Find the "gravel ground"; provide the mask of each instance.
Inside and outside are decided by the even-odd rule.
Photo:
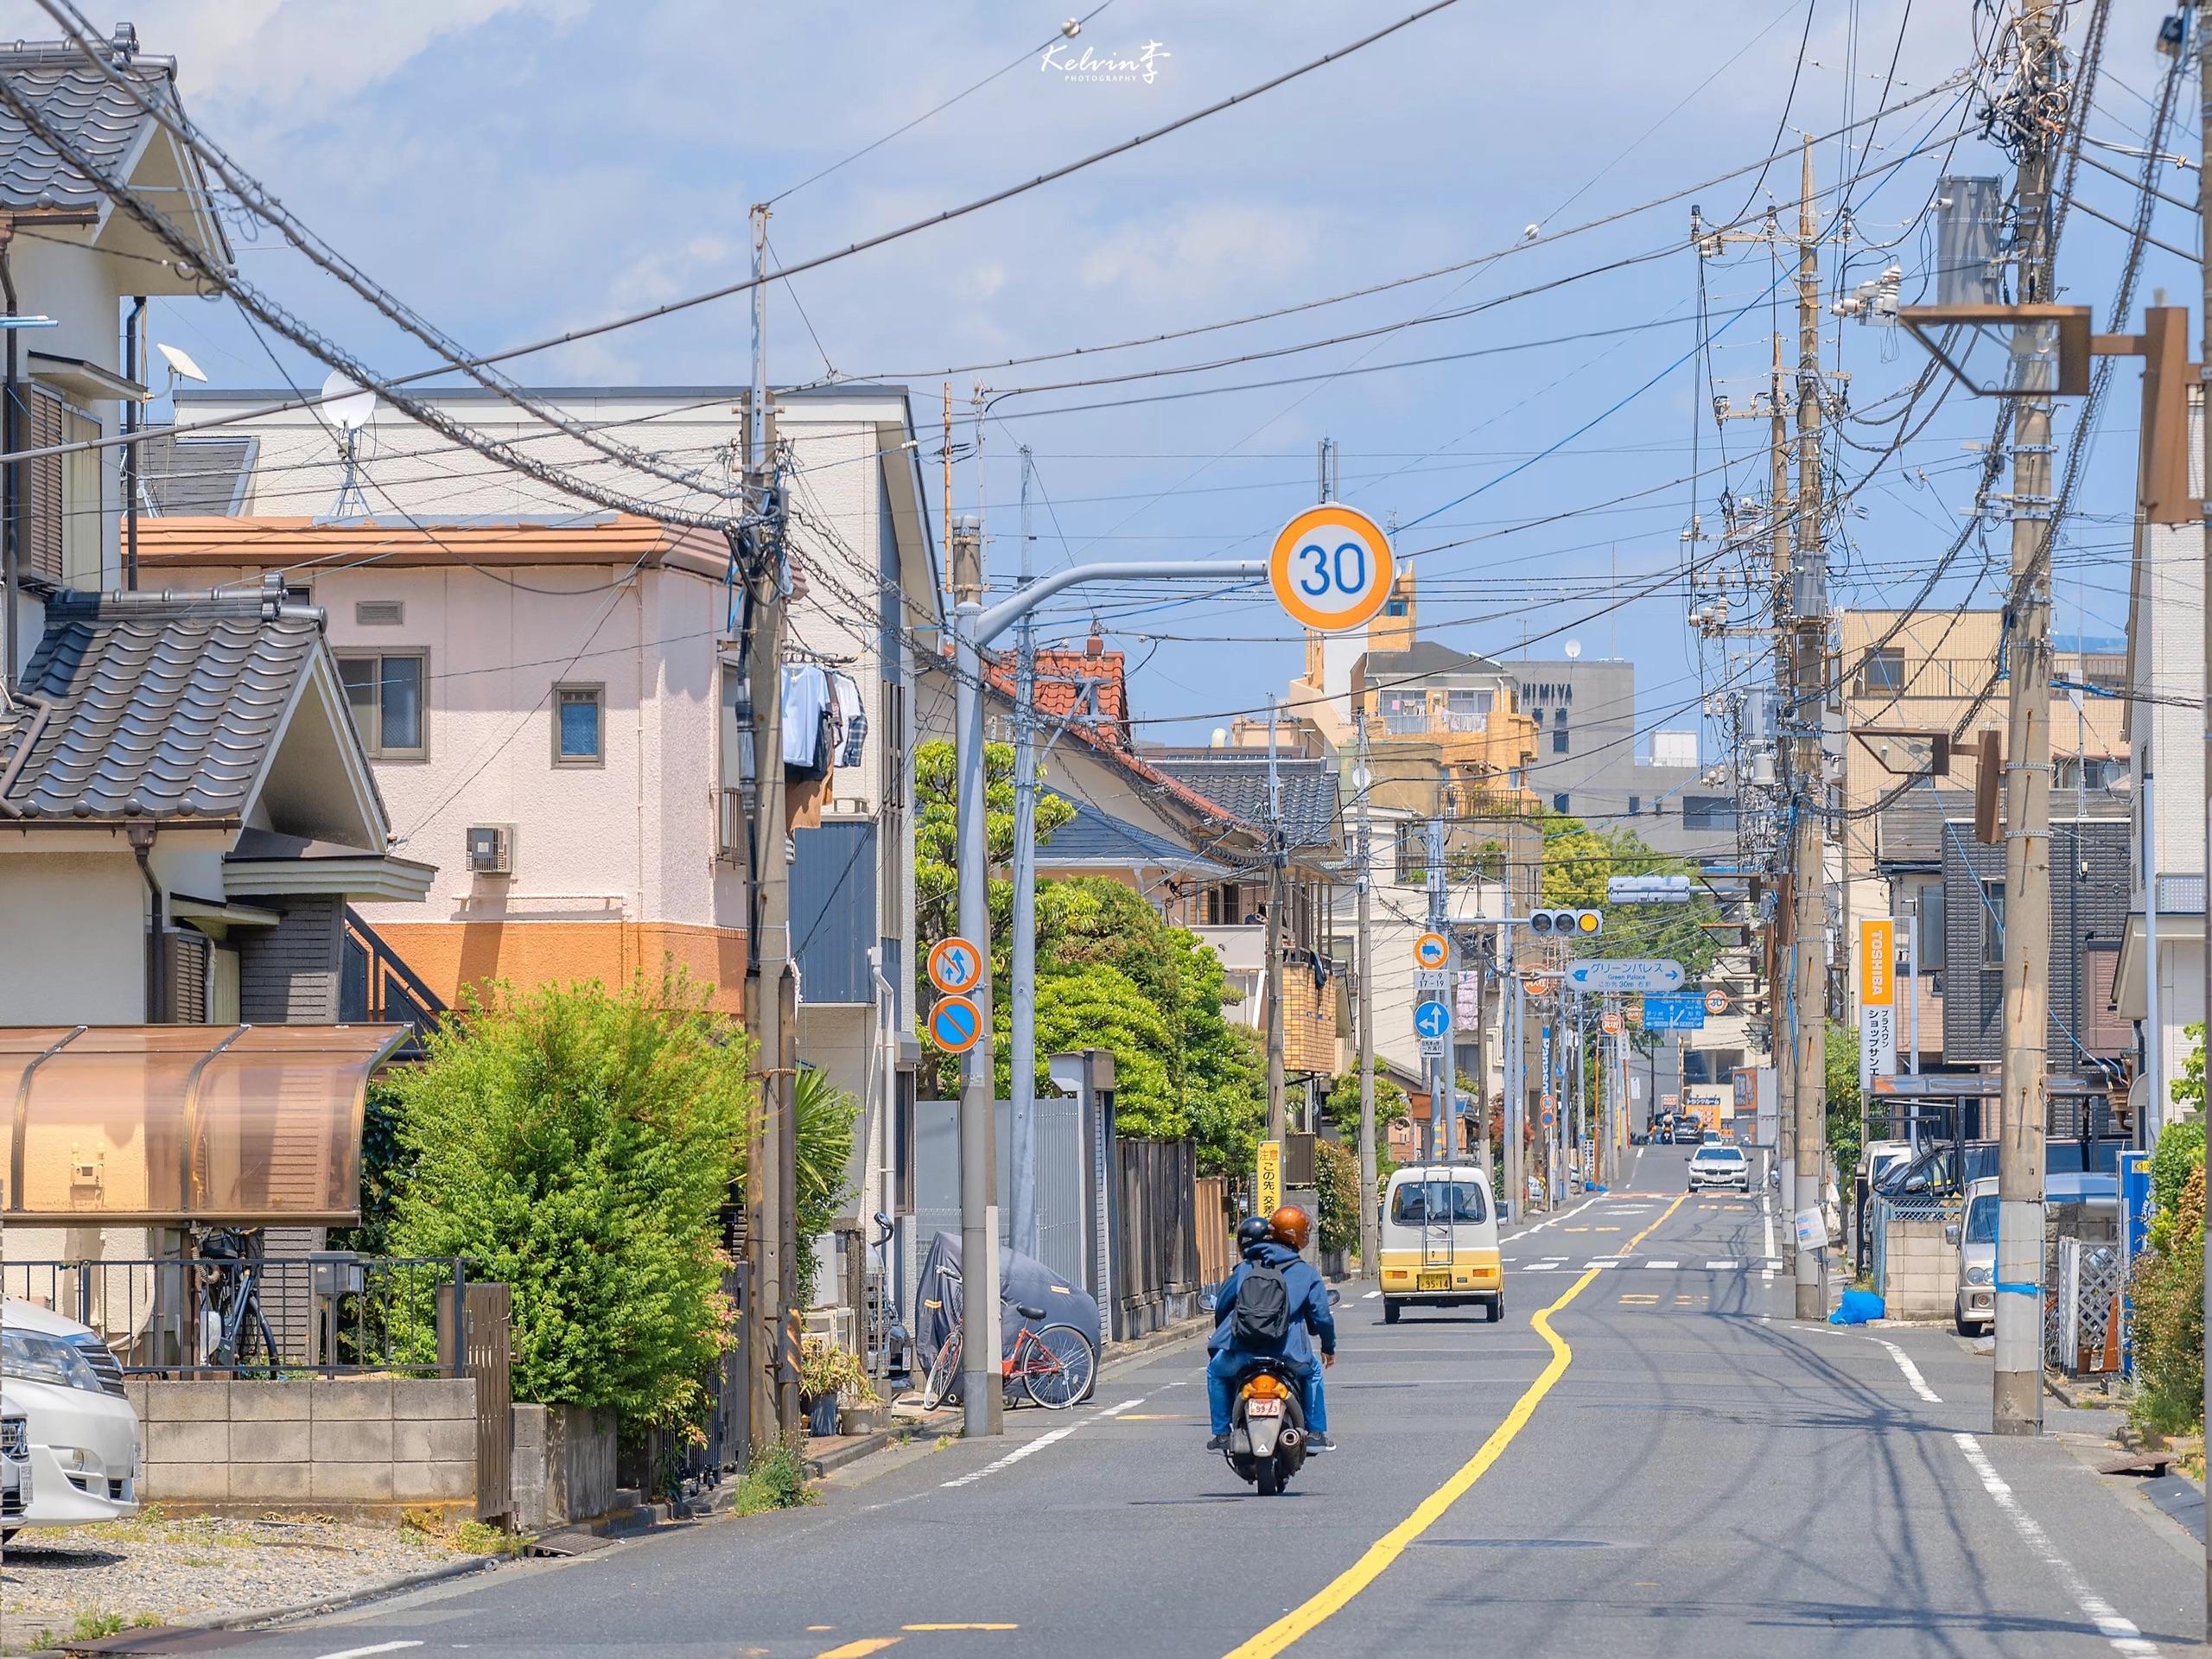
[[[104,1526],[23,1531],[7,1543],[0,1565],[0,1652],[34,1650],[42,1630],[68,1634],[80,1619],[119,1618],[124,1624],[192,1623],[281,1609],[365,1592],[462,1558],[461,1552],[416,1532],[309,1519],[267,1520],[170,1519],[154,1514]]]

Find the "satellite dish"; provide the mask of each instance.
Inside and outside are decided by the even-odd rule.
[[[372,420],[378,399],[373,393],[360,387],[344,373],[334,370],[322,383],[321,407],[328,421],[343,431],[350,433],[360,430]]]
[[[1565,644],[1564,650],[1566,657],[1571,660],[1579,658],[1582,649],[1580,640],[1570,639]]]
[[[181,348],[162,342],[156,342],[156,349],[162,356],[175,377],[206,384],[207,377],[193,359]]]

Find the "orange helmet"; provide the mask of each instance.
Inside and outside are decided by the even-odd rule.
[[[1285,1205],[1274,1211],[1269,1218],[1271,1230],[1275,1238],[1291,1249],[1302,1252],[1307,1245],[1311,1231],[1311,1222],[1306,1211],[1297,1205]]]

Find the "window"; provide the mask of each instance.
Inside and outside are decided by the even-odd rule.
[[[1642,808],[1641,797],[1632,794],[1627,797],[1626,808],[1626,815],[1632,817],[1640,815]]]
[[[1556,754],[1564,754],[1569,753],[1569,734],[1564,728],[1554,731],[1552,734],[1552,752]]]
[[[22,551],[24,572],[57,587],[101,588],[103,574],[104,519],[101,482],[102,451],[81,450],[42,457],[22,467],[25,508]],[[94,441],[103,435],[100,423],[44,387],[27,384],[22,391],[22,435],[26,448]]]
[[[1945,944],[1945,893],[1941,883],[1931,883],[1922,887],[1917,893],[1918,918],[1918,963],[1922,974],[1932,974],[1942,971]]]
[[[1982,966],[1991,969],[2002,969],[2004,959],[2003,937],[2005,912],[2005,889],[2002,882],[1987,882],[1981,886],[1981,912]]]
[[[1406,616],[1408,613],[1409,607],[1408,601],[1402,599],[1393,598],[1386,601],[1384,607],[1384,615],[1396,617]]]
[[[1895,696],[1903,692],[1904,685],[1904,651],[1903,647],[1884,646],[1871,652],[1859,668],[1853,695],[1859,696]]]
[[[1552,808],[1556,812],[1567,815],[1570,810],[1570,796],[1567,793],[1555,793],[1552,798]]]
[[[423,701],[426,659],[422,653],[351,653],[340,655],[339,667],[347,701],[366,754],[376,759],[423,758],[427,749]]]
[[[603,686],[596,685],[556,685],[554,690],[553,761],[556,766],[597,766],[604,763]]]
[[[1685,830],[1730,830],[1736,827],[1736,806],[1732,798],[1684,795],[1682,798],[1682,821]]]
[[[1998,1198],[1993,1195],[1986,1194],[1975,1198],[1969,1207],[1965,1228],[1964,1241],[1968,1243],[1994,1243],[1996,1240],[1998,1213]]]
[[[1394,1224],[1418,1225],[1430,1219],[1443,1221],[1448,1206],[1450,1220],[1459,1223],[1479,1224],[1487,1218],[1484,1192],[1479,1183],[1456,1180],[1449,1182],[1439,1180],[1408,1183],[1398,1187],[1392,1196],[1390,1218]]]

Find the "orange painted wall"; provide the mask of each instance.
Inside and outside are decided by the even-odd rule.
[[[1333,975],[1317,993],[1310,969],[1302,963],[1286,963],[1282,974],[1286,1067],[1293,1071],[1308,1071],[1333,1076],[1338,1071],[1337,995],[1338,982]]]
[[[458,1005],[462,986],[503,979],[518,988],[597,979],[611,986],[625,984],[639,972],[657,973],[665,958],[687,969],[693,980],[715,987],[712,1005],[718,1012],[741,1014],[747,945],[742,930],[663,922],[479,920],[456,923],[381,922],[379,935],[448,1006]]]

